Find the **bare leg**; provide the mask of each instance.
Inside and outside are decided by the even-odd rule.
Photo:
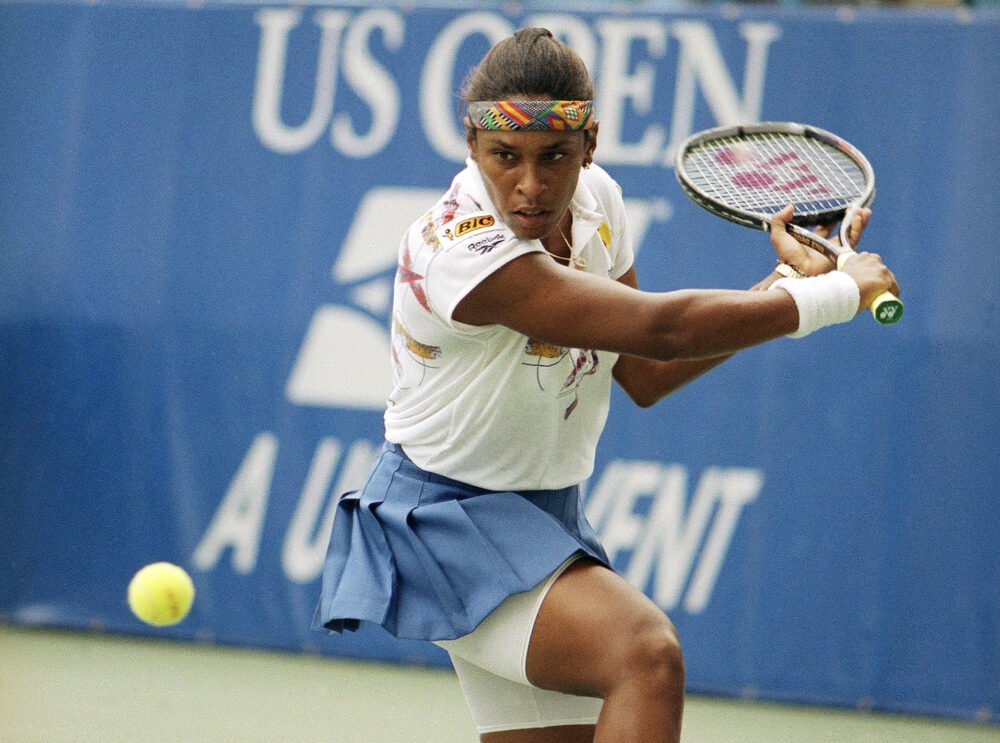
[[[542,605],[532,635],[527,662],[527,676],[536,686],[563,692],[604,697],[604,706],[593,739],[595,743],[637,742],[648,743],[677,743],[680,739],[684,697],[685,672],[679,641],[673,624],[651,600],[614,572],[590,562],[580,562],[569,569],[554,583]],[[560,738],[510,739],[506,743],[565,739]]]
[[[684,694],[684,665],[676,631],[669,619],[653,602],[614,572],[586,560],[572,566],[554,582],[541,607],[532,634],[527,657],[527,676],[537,687],[605,699],[597,726],[581,725],[526,729],[482,734],[481,743],[677,743],[680,739]]]

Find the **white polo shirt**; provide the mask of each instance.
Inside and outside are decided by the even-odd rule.
[[[596,445],[607,418],[615,353],[542,344],[502,325],[470,326],[451,319],[456,305],[481,281],[512,259],[531,252],[545,252],[540,241],[520,239],[503,223],[490,200],[477,165],[470,159],[444,196],[406,232],[400,246],[391,324],[394,386],[385,415],[386,439],[399,445],[420,468],[480,487],[495,490],[556,489],[580,483],[592,474]],[[620,188],[603,169],[594,165],[583,170],[570,207],[573,215],[572,248],[584,270],[611,280],[620,278],[634,262]]]

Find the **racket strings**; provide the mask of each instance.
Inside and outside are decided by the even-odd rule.
[[[792,202],[799,215],[815,214],[842,209],[855,201],[864,190],[866,183],[865,172],[846,152],[812,137],[783,133],[760,133],[720,138],[695,146],[684,158],[684,168],[691,184],[709,198],[744,211],[770,215]]]

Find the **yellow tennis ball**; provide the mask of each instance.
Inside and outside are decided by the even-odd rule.
[[[143,567],[133,577],[128,586],[127,595],[128,604],[135,615],[141,620],[153,626],[166,626],[178,623],[186,617],[193,603],[195,592],[192,580],[182,567],[166,562],[156,562]]]

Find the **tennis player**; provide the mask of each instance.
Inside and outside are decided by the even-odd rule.
[[[638,405],[648,406],[741,350],[786,335],[801,336],[832,323],[848,321],[883,290],[899,291],[894,278],[877,256],[862,253],[839,271],[784,232],[791,208],[775,217],[771,239],[784,266],[748,291],[700,290],[655,293],[639,291],[623,201],[618,185],[593,161],[598,131],[591,78],[579,57],[544,29],[522,29],[487,52],[464,90],[469,159],[448,190],[404,235],[399,250],[392,318],[393,388],[385,415],[385,444],[362,490],[341,497],[332,531],[315,627],[337,632],[356,629],[362,621],[378,624],[397,637],[432,640],[449,651],[482,741],[501,743],[607,741],[678,741],[681,732],[685,671],[678,634],[664,612],[616,573],[582,511],[578,487],[591,473],[614,379]],[[871,213],[866,209],[853,220],[854,238],[860,235]]]

